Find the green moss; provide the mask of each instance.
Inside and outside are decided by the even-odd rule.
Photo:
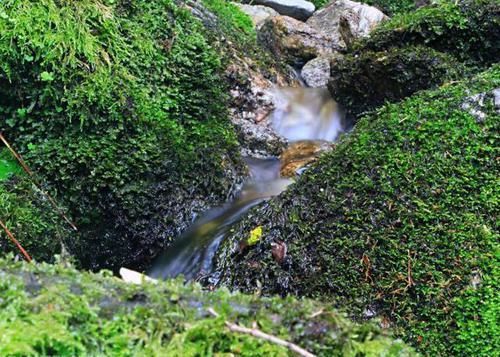
[[[229,321],[249,327],[254,323],[263,331],[295,343],[319,355],[330,356],[381,355],[394,356],[409,356],[415,354],[402,343],[392,339],[383,331],[371,324],[354,324],[328,306],[309,300],[266,298],[229,293],[226,289],[209,293],[203,292],[198,285],[186,285],[180,280],[139,286],[126,284],[104,272],[97,274],[84,273],[62,265],[33,265],[17,263],[4,259],[0,263],[0,355],[117,355],[121,356],[146,355],[191,356],[222,354],[236,354],[244,356],[285,356],[290,354],[285,348],[251,336],[229,331],[224,322]],[[213,308],[220,316],[215,318],[207,311]]]
[[[365,51],[358,55],[352,54],[344,56],[341,60],[332,61],[331,70],[331,80],[328,87],[334,98],[340,103],[352,114],[357,116],[361,113],[381,106],[385,101],[394,102],[406,97],[420,90],[435,87],[443,83],[463,76],[465,69],[452,56],[435,51],[430,48],[422,46],[410,47],[394,48],[382,52]]]
[[[251,211],[248,218],[234,228],[234,232],[224,245],[219,255],[219,268],[223,284],[250,292],[290,294],[328,299],[357,319],[373,313],[391,324],[404,339],[428,355],[457,355],[495,351],[498,331],[494,326],[498,319],[495,295],[498,288],[498,210],[498,146],[496,142],[500,124],[493,100],[492,90],[500,86],[500,69],[498,65],[472,79],[446,85],[434,91],[422,92],[398,104],[389,104],[360,120],[351,134],[342,139],[334,151],[326,155],[282,196]],[[264,234],[259,242],[245,253],[239,253],[232,245],[244,238],[255,226],[262,226]],[[287,245],[288,256],[280,264],[272,258],[271,243],[279,240]],[[476,291],[472,286],[476,274],[482,279]],[[484,112],[485,116],[478,116],[476,111]]]
[[[61,218],[52,206],[47,202],[47,198],[24,176],[18,175],[4,181],[0,182],[0,218],[31,257],[39,261],[54,261],[54,254],[61,253],[61,242],[71,239],[71,235],[62,225]],[[0,230],[0,253],[13,252],[20,255],[18,250],[1,228]]]
[[[401,13],[405,13],[413,11],[416,9],[415,4],[416,0],[365,0],[363,2],[369,5],[374,6],[378,8],[387,15],[392,17],[393,16]]]
[[[20,166],[17,163],[10,153],[5,149],[1,150],[0,151],[0,181],[2,181],[6,179],[12,175],[20,172],[21,170]]]
[[[80,229],[83,238],[73,240],[71,249],[86,267],[131,265],[141,267],[177,233],[177,229],[191,220],[191,211],[224,200],[240,165],[236,137],[227,119],[226,84],[221,74],[224,69],[219,55],[208,40],[208,31],[185,9],[178,8],[171,0],[149,1],[106,1],[89,0],[67,1],[46,0],[38,1],[6,0],[0,6],[0,115],[8,119],[0,123],[0,128],[59,200],[69,208],[69,214]],[[243,27],[244,21],[237,16],[232,24]]]
[[[371,50],[378,51],[385,50],[391,47],[423,44],[439,51],[449,53],[462,60],[475,62],[479,64],[486,65],[497,62],[500,55],[500,33],[498,29],[500,25],[500,6],[497,0],[470,0],[457,2],[445,0],[441,1],[438,5],[423,7],[413,12],[399,14],[375,29],[368,39],[363,40],[357,45],[357,50]]]

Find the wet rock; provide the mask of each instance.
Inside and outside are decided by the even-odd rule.
[[[447,81],[459,78],[463,72],[463,66],[452,56],[421,46],[401,48],[394,48],[387,51],[375,52],[367,51],[359,55],[347,55],[341,60],[331,64],[331,78],[328,85],[331,94],[348,112],[356,117],[362,113],[379,107],[386,101],[395,102],[412,94],[419,90],[431,88]]]
[[[301,75],[305,83],[310,87],[324,87],[327,85],[330,75],[330,61],[328,57],[318,57],[310,61],[305,64],[301,71]]]
[[[310,61],[305,64],[301,71],[301,76],[307,86],[317,88],[326,86],[330,77],[330,62],[338,60],[344,57],[338,53],[335,54],[330,56],[321,56],[314,59]]]
[[[273,9],[269,7],[260,5],[251,5],[238,3],[234,2],[233,4],[238,7],[239,7],[241,11],[248,15],[252,20],[256,29],[260,29],[265,21],[270,17],[274,17],[279,15],[279,13]]]
[[[320,32],[327,34],[335,39],[336,43],[344,48],[348,45],[355,39],[365,37],[381,22],[389,18],[375,7],[348,0],[336,0],[324,8],[318,11],[311,17],[307,20],[307,24]]]
[[[286,85],[290,83],[290,78],[278,77],[275,81],[265,78],[260,72],[241,62],[236,62],[228,67],[226,75],[231,87],[230,93],[231,97],[230,114],[231,121],[235,126],[239,141],[241,145],[241,152],[243,156],[260,157],[278,156],[283,150],[286,145],[286,140],[280,136],[276,134],[271,125],[268,115],[274,108],[272,92],[272,88],[277,84]]]
[[[318,56],[330,54],[340,49],[339,41],[335,38],[326,33],[321,32],[302,22],[287,16],[277,16],[267,20],[259,31],[258,35],[259,41],[277,57],[292,65],[302,65],[308,61]]]
[[[497,114],[500,114],[500,88],[496,88],[490,92],[481,93],[465,98],[464,102],[461,104],[461,108],[466,111],[475,118],[478,123],[484,122],[488,116],[486,113],[491,102],[494,106]]]
[[[301,0],[255,0],[253,3],[266,6],[276,10],[279,14],[291,17],[301,21],[305,21],[314,13],[315,9],[315,5],[309,1]]]
[[[294,177],[300,169],[317,160],[322,153],[332,150],[334,145],[326,141],[299,141],[294,143],[293,143],[284,151],[280,157],[281,164],[281,168],[280,172],[282,177]]]

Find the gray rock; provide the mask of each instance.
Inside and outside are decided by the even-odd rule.
[[[234,5],[240,8],[240,10],[249,16],[252,20],[256,29],[260,29],[265,21],[270,17],[278,16],[280,14],[272,8],[260,5],[252,5],[237,3],[233,2]]]
[[[330,54],[340,49],[335,39],[325,33],[322,33],[302,22],[287,16],[278,16],[267,19],[258,33],[258,37],[261,44],[267,48],[278,58],[292,65],[302,65],[308,61],[318,56]]]
[[[317,88],[326,86],[330,77],[330,58],[326,56],[322,56],[314,59],[310,61],[305,64],[301,71],[302,78],[307,86]]]
[[[298,20],[305,21],[314,13],[315,9],[315,5],[309,1],[301,0],[257,0],[253,1],[254,4],[263,5],[271,8],[275,10],[280,14],[294,18]]]
[[[487,114],[485,112],[486,106],[493,104],[497,113],[500,114],[500,88],[496,88],[490,92],[481,93],[467,97],[462,103],[461,108],[466,111],[475,118],[478,123],[484,122],[487,118]]]
[[[324,8],[318,11],[311,17],[307,20],[307,24],[320,32],[325,33],[334,38],[342,47],[346,47],[355,39],[368,36],[371,31],[381,22],[389,18],[375,7],[348,0],[335,0]]]

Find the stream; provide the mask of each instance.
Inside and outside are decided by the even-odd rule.
[[[273,93],[275,108],[270,115],[271,124],[277,133],[288,140],[289,145],[280,158],[272,157],[263,159],[247,157],[245,161],[249,170],[249,177],[234,200],[220,207],[209,210],[198,219],[161,254],[157,257],[147,274],[153,278],[162,279],[171,278],[182,275],[188,280],[199,279],[211,273],[215,268],[213,263],[216,252],[231,226],[240,220],[249,209],[262,202],[280,194],[293,182],[293,178],[281,176],[286,172],[288,177],[302,173],[309,163],[334,142],[342,132],[348,130],[342,111],[326,89],[301,87],[274,88]]]

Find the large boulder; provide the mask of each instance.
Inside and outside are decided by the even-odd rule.
[[[258,33],[259,41],[273,53],[275,57],[279,58],[288,63],[294,65],[302,65],[308,61],[318,56],[333,53],[341,48],[336,38],[333,37],[328,34],[321,32],[302,22],[287,16],[277,16],[267,20]]]
[[[411,45],[424,45],[442,52],[448,52],[463,61],[472,62],[476,65],[487,66],[498,61],[500,57],[500,4],[498,0],[464,0],[460,1],[445,1],[429,6],[421,8],[404,16],[398,16],[373,31],[368,38],[363,39],[353,47],[358,52],[369,50],[377,51],[386,50],[392,47],[401,47]]]
[[[378,24],[389,18],[375,7],[348,0],[335,0],[324,8],[318,11],[311,17],[307,20],[307,24],[319,31],[334,37],[339,44],[344,47],[348,45],[355,39],[367,36]]]
[[[238,3],[232,3],[236,6],[243,12],[249,16],[252,20],[256,29],[260,29],[265,21],[270,17],[279,16],[279,13],[273,9],[269,7],[260,5],[253,5]]]
[[[203,291],[198,284],[184,284],[181,280],[135,285],[125,283],[105,272],[94,274],[78,271],[62,264],[57,265],[16,263],[8,259],[0,259],[0,337],[0,356],[15,356],[55,355],[60,356],[158,356],[259,355],[286,356],[292,352],[275,341],[280,338],[319,356],[354,355],[414,356],[414,351],[402,342],[391,337],[390,332],[370,323],[352,323],[329,305],[305,299],[264,298],[253,295],[233,294],[224,289],[211,292]],[[258,329],[274,339],[252,336]]]
[[[459,78],[463,72],[463,67],[454,57],[423,46],[416,47],[392,48],[387,51],[375,52],[370,51],[364,52],[359,55],[346,55],[340,60],[331,62],[331,77],[328,87],[333,97],[346,108],[348,112],[356,116],[366,111],[374,109],[382,105],[386,101],[395,102],[412,94],[419,90],[426,89],[439,85],[448,80]]]
[[[245,219],[234,227],[218,253],[218,277],[222,285],[249,292],[319,297],[330,300],[358,319],[377,317],[386,325],[391,325],[404,340],[416,346],[425,354],[434,356],[445,355],[494,355],[496,350],[498,302],[498,219],[498,135],[500,123],[495,105],[495,94],[500,85],[500,65],[472,79],[467,79],[415,95],[398,104],[388,104],[358,122],[353,130],[280,196],[251,210]],[[257,227],[263,231],[259,242],[246,251],[238,252],[237,243]],[[470,108],[480,109],[484,114],[479,121]],[[273,254],[277,245],[284,254]]]
[[[303,0],[256,0],[252,2],[252,3],[269,7],[275,10],[282,15],[291,17],[301,21],[305,21],[314,13],[315,9],[315,5],[311,2]]]

